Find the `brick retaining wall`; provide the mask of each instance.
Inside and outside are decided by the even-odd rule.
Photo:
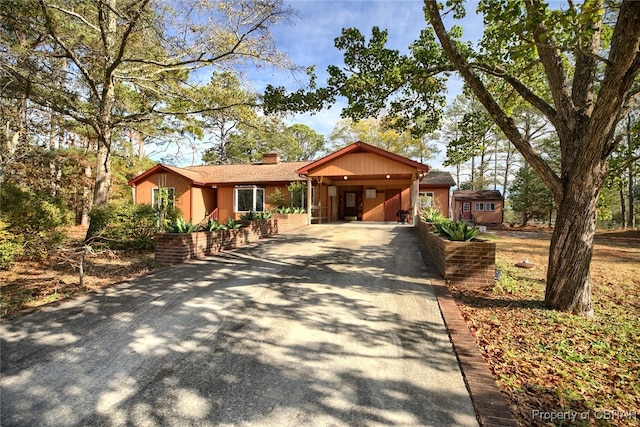
[[[422,221],[418,217],[415,227],[423,244],[432,258],[434,264],[444,279],[448,280],[453,284],[472,286],[493,286],[495,282],[495,257],[496,247],[494,242],[478,240],[464,242],[450,241],[442,238],[433,232],[432,226]]]
[[[175,264],[184,262],[190,259],[212,255],[226,249],[230,249],[246,245],[277,234],[288,232],[305,225],[308,218],[306,214],[293,214],[289,215],[279,215],[273,219],[245,222],[243,227],[235,230],[205,231],[190,233],[157,233],[154,238],[155,252],[155,260],[160,263],[167,264]]]

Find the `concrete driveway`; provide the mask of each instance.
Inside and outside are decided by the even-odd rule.
[[[411,226],[348,224],[314,225],[237,250],[181,266],[62,303],[14,320],[0,323],[1,345],[1,426],[335,426],[477,426],[472,405],[453,352]]]

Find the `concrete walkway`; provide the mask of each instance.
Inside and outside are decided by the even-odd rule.
[[[1,347],[1,426],[293,426],[470,426],[478,424],[451,345],[411,227],[392,224],[359,224],[315,225],[247,247],[157,273],[145,278],[111,287],[100,293],[83,296],[0,325]]]

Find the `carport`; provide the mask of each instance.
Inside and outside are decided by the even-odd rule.
[[[397,220],[396,213],[400,210],[407,210],[413,215],[417,215],[417,198],[420,180],[430,171],[428,166],[359,141],[305,166],[296,171],[307,179],[307,206],[313,206],[309,211],[309,223],[321,223],[343,221],[388,222]]]

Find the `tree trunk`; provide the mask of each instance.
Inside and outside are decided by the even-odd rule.
[[[634,177],[633,164],[630,163],[627,170],[628,174],[628,203],[629,207],[628,214],[628,220],[625,216],[623,190],[623,186],[621,183],[620,193],[621,197],[622,215],[623,228],[629,227],[631,228],[635,228],[634,190]],[[631,115],[628,115],[626,126],[627,152],[628,158],[633,158],[633,146],[631,134],[632,134],[632,128]]]
[[[596,230],[597,205],[598,197],[606,174],[607,162],[602,162],[596,165],[584,159],[590,154],[586,150],[573,164],[574,170],[564,178],[563,198],[558,205],[557,216],[550,246],[545,302],[548,307],[583,315],[592,316],[591,285],[590,266],[593,250],[593,242]]]
[[[144,146],[144,140],[141,134],[139,133],[135,133],[137,145],[138,153],[138,161],[142,161],[144,158],[144,151],[145,153]]]
[[[627,221],[625,204],[624,183],[620,181],[619,192],[620,200],[621,216],[622,228],[625,229],[627,228]]]
[[[527,161],[525,160],[523,167],[526,170],[525,177],[523,184],[523,197],[526,202],[525,203],[529,204],[529,188],[530,176],[529,165]],[[526,206],[523,210],[522,215],[522,219],[521,223],[522,227],[526,227],[528,223],[529,217],[529,206]]]
[[[470,176],[471,184],[470,189],[474,190],[476,189],[475,180],[475,156],[472,156],[471,159],[471,178]]]
[[[104,144],[100,142],[97,154],[96,174],[93,199],[93,206],[104,206],[108,204],[109,198],[109,193],[111,182],[111,161],[108,147]]]
[[[82,209],[80,225],[88,227],[89,225],[89,213],[91,209],[92,205],[91,206],[92,201],[90,198],[90,187],[87,187],[87,185],[83,185],[82,192]],[[85,175],[88,182],[92,174],[91,168],[88,164],[85,168]]]
[[[634,189],[635,184],[633,168],[631,164],[628,169],[628,219],[627,223],[630,228],[635,228],[636,224],[635,219],[635,208],[634,204],[635,200]]]

